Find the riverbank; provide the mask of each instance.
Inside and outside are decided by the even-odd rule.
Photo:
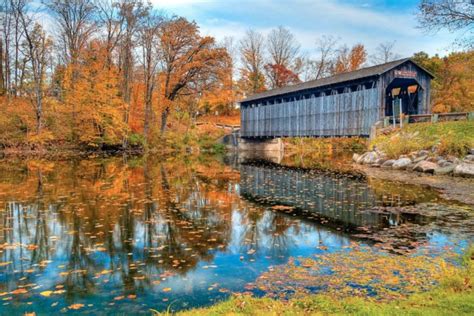
[[[364,165],[352,164],[353,170],[354,170],[363,174],[367,177],[377,179],[395,181],[403,183],[432,187],[438,191],[442,197],[448,200],[458,201],[464,203],[474,205],[474,179],[470,178],[466,178],[454,177],[446,175],[440,175],[434,176],[432,175],[403,170],[394,171],[392,170],[378,168],[374,168]]]
[[[474,248],[470,247],[462,258],[462,266],[454,270],[445,269],[440,276],[440,284],[431,290],[399,298],[386,300],[379,300],[369,297],[360,297],[354,296],[341,298],[326,294],[314,295],[306,295],[285,300],[275,300],[267,297],[263,298],[257,298],[246,295],[235,296],[228,300],[207,308],[189,310],[176,314],[181,316],[194,315],[279,315],[410,315],[471,315],[474,310]]]

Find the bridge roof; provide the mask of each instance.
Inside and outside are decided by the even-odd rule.
[[[327,86],[334,84],[380,75],[408,61],[410,61],[418,67],[429,74],[432,78],[434,76],[409,58],[406,58],[397,60],[382,64],[364,68],[349,72],[343,73],[320,79],[305,82],[298,84],[275,89],[259,93],[252,95],[241,101],[242,103],[262,99],[264,98],[277,96],[304,90]]]

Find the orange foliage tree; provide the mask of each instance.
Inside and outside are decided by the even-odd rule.
[[[107,51],[102,43],[98,41],[92,41],[82,53],[83,61],[77,70],[78,78],[73,79],[74,73],[75,72],[71,66],[67,67],[65,73],[63,86],[64,102],[66,107],[70,112],[76,111],[75,124],[71,121],[71,137],[74,135],[79,135],[79,141],[90,146],[97,146],[119,144],[128,127],[123,122],[124,104],[119,93],[119,81],[118,72],[115,67],[107,65]]]
[[[335,64],[334,64],[332,73],[335,74],[347,72],[356,70],[362,67],[365,62],[366,62],[367,58],[367,52],[363,44],[356,44],[350,49],[345,45],[340,48],[337,55]]]
[[[434,113],[453,112],[470,112],[474,111],[474,51],[470,51],[453,53],[445,57],[440,57],[437,55],[430,57],[425,52],[416,53],[413,58],[418,63],[434,74],[435,77],[432,82],[432,110]]]
[[[183,95],[191,93],[193,89],[199,85],[202,89],[206,89],[207,83],[212,83],[216,80],[208,80],[216,76],[223,63],[228,56],[225,49],[216,47],[214,38],[210,37],[202,37],[199,33],[199,29],[196,23],[187,21],[185,18],[175,17],[164,23],[163,30],[160,36],[159,43],[162,54],[162,71],[160,75],[161,90],[160,95],[161,109],[161,134],[165,131],[167,124],[168,117],[176,99]]]

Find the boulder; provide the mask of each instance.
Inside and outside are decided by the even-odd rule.
[[[396,161],[392,159],[393,160],[387,160],[380,166],[383,168],[391,168],[393,164]]]
[[[397,160],[392,164],[392,169],[399,170],[404,169],[412,163],[411,159],[407,158],[401,158]]]
[[[469,152],[471,155],[474,155],[474,148],[471,148]]]
[[[440,167],[441,166],[446,163],[447,163],[447,160],[443,159],[439,160],[438,159],[437,163]]]
[[[426,156],[419,156],[412,161],[415,163],[417,163],[421,161],[426,160],[428,156],[424,155]]]
[[[434,172],[435,175],[444,175],[451,174],[454,170],[456,166],[457,165],[451,164],[446,166],[442,166],[440,167],[435,169]]]
[[[434,170],[438,168],[439,166],[435,163],[427,161],[419,161],[413,168],[413,170],[416,171],[426,173],[434,173]]]
[[[359,157],[356,162],[359,164],[362,164],[364,159],[369,153],[370,152],[366,152],[361,155],[359,155]]]
[[[470,162],[474,162],[474,155],[468,155],[463,159],[466,161]]]
[[[376,163],[377,159],[379,158],[376,152],[369,152],[365,154],[362,160],[362,164],[372,164]]]
[[[474,164],[466,163],[461,163],[455,167],[453,172],[455,176],[468,177],[473,177],[474,179]]]
[[[418,151],[418,156],[427,156],[430,152],[427,150],[422,150]]]
[[[446,167],[456,165],[449,161],[445,161],[443,162],[437,163],[441,166],[439,167]]]
[[[357,163],[358,159],[362,156],[356,153],[354,153],[352,159],[355,163],[356,161]]]

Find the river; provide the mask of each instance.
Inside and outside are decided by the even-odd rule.
[[[277,164],[202,156],[165,159],[125,158],[121,157],[60,160],[0,159],[0,314],[34,312],[38,315],[62,313],[150,313],[150,309],[161,311],[206,306],[227,298],[233,293],[249,292],[258,296],[265,295],[265,291],[252,285],[259,276],[273,267],[287,263],[291,259],[341,251],[354,244],[383,250],[394,256],[402,256],[425,249],[459,251],[474,239],[468,233],[474,226],[471,206],[445,201],[434,190],[424,187],[333,173],[284,167]]]

